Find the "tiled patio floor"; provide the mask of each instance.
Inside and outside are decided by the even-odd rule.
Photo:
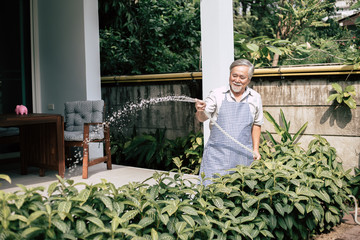
[[[102,178],[112,183],[117,187],[119,187],[130,182],[141,182],[152,176],[157,171],[150,169],[140,168],[118,165],[112,165],[112,170],[106,170],[106,164],[97,164],[89,168],[89,175],[88,179],[82,179],[82,170],[80,165],[73,172],[66,168],[65,179],[71,179],[77,182],[83,182],[90,185],[93,184],[100,183]],[[11,184],[2,179],[0,179],[1,184],[0,189],[6,192],[14,192],[21,189],[16,184],[24,184],[27,188],[41,186],[45,187],[45,191],[49,185],[57,180],[56,176],[57,172],[55,171],[46,171],[44,177],[39,177],[39,168],[28,167],[28,175],[20,175],[20,166],[13,165],[15,166],[3,168],[0,170],[0,174],[7,174],[11,179]],[[196,178],[196,176],[188,176],[191,178]],[[149,181],[150,184],[154,182]]]

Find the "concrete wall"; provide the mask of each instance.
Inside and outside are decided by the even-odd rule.
[[[291,133],[296,133],[302,125],[308,122],[308,126],[304,134],[300,140],[301,146],[307,149],[308,144],[313,138],[313,134],[318,134],[327,139],[331,146],[336,148],[337,153],[345,168],[359,167],[360,159],[360,111],[359,107],[360,101],[360,75],[354,75],[345,82],[347,75],[341,75],[337,76],[321,76],[301,77],[303,76],[280,78],[253,78],[253,88],[260,93],[262,97],[264,110],[268,111],[279,123],[280,121],[280,109],[282,109],[286,118],[291,124],[290,129]],[[346,107],[337,108],[331,103],[325,101],[332,92],[332,88],[331,83],[336,82],[344,86],[349,85],[354,85],[356,89],[357,95],[356,99],[357,105],[357,109],[350,109]],[[275,133],[272,125],[266,120],[262,129]]]
[[[345,82],[346,75],[337,76],[313,76],[305,77],[301,76],[291,77],[264,77],[260,78],[254,77],[251,86],[262,95],[264,110],[268,111],[280,123],[280,108],[284,112],[286,119],[291,122],[290,132],[294,133],[298,131],[302,125],[308,122],[308,126],[300,141],[301,145],[306,149],[314,134],[318,134],[327,139],[331,145],[336,148],[339,157],[345,168],[359,167],[360,157],[360,97],[360,75],[353,75]],[[129,125],[121,130],[130,133],[134,124],[140,132],[155,131],[156,128],[168,128],[167,137],[172,138],[187,135],[190,131],[199,130],[203,127],[194,117],[195,108],[192,103],[172,102],[165,102],[149,106],[129,114],[126,123],[120,123]],[[186,95],[192,97],[201,98],[201,80],[197,80],[195,84],[193,81],[149,83],[123,83],[116,85],[102,85],[102,96],[109,110],[123,109],[127,102],[138,102],[142,99],[156,98],[171,95]],[[326,101],[332,90],[331,83],[337,82],[343,85],[351,84],[355,86],[357,94],[356,100],[358,105],[357,109],[337,108]],[[262,129],[275,133],[272,125],[266,120]],[[114,131],[120,131],[116,126],[112,126]]]
[[[197,121],[194,117],[195,111],[194,103],[166,101],[152,104],[141,103],[148,100],[155,100],[162,97],[173,96],[187,96],[201,98],[201,80],[193,81],[184,81],[155,83],[151,83],[131,84],[133,83],[114,85],[102,85],[102,96],[105,102],[108,119],[111,118],[110,122],[112,132],[119,133],[130,136],[135,125],[137,133],[147,133],[154,132],[158,129],[167,128],[166,137],[173,140],[177,137],[187,136],[190,131],[196,132],[201,130],[202,124]]]

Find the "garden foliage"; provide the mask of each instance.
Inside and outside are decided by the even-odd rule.
[[[332,94],[328,97],[327,102],[334,101],[334,103],[336,99],[337,104],[342,105],[340,104],[344,104],[346,105],[351,109],[356,109],[356,105],[355,96],[356,95],[355,88],[353,85],[349,85],[344,88],[346,89],[344,89],[337,83],[333,83],[332,86],[333,88],[336,92]]]
[[[59,178],[59,182],[53,184],[48,188],[46,197],[40,192],[41,188],[27,189],[23,187],[18,193],[5,193],[0,191],[1,227],[1,239],[180,239],[308,239],[311,235],[327,231],[339,223],[347,208],[345,204],[351,191],[349,187],[350,173],[343,170],[341,163],[335,162],[330,167],[325,160],[315,158],[294,147],[273,160],[271,152],[266,160],[254,162],[251,167],[240,166],[234,169],[232,174],[214,179],[214,183],[206,187],[198,183],[197,179],[179,171],[174,173],[155,173],[150,182],[138,183],[130,183],[118,188],[106,181],[93,185],[88,185]],[[179,168],[181,163],[177,161]]]
[[[334,160],[336,152],[323,137],[317,135],[306,151],[293,142],[294,137],[273,144],[264,139],[261,150],[262,160],[254,161],[250,167],[239,166],[231,170],[231,174],[214,178],[212,184],[204,187],[196,176],[183,174],[181,158],[175,158],[174,162],[177,168],[172,172],[157,172],[149,179],[141,183],[137,182],[118,187],[104,180],[97,184],[91,185],[78,183],[58,177],[59,181],[50,185],[45,194],[42,187],[28,189],[21,185],[22,190],[14,193],[5,193],[0,190],[0,239],[307,239],[316,234],[329,231],[340,222],[347,210],[348,196],[354,189],[359,190],[358,172],[355,178],[344,170],[341,163]]]
[[[121,164],[160,170],[170,170],[177,166],[173,162],[174,157],[181,161],[186,168],[185,173],[198,174],[203,152],[203,136],[202,132],[196,132],[198,133],[190,132],[187,136],[177,138],[172,140],[165,137],[166,128],[162,129],[158,129],[153,133],[145,133],[137,136],[135,129],[132,136],[128,138],[120,137],[115,138],[111,141],[112,151],[112,155],[117,164]]]
[[[200,23],[200,0],[125,0],[99,0],[99,14],[101,65],[101,75],[117,75],[201,71],[200,42],[201,38]],[[257,1],[239,0],[234,2],[234,30],[235,58],[246,58],[253,61],[254,65],[261,67],[281,65],[298,65],[303,64],[334,63],[353,64],[355,69],[359,67],[360,62],[359,53],[359,28],[349,29],[340,26],[338,22],[331,17],[335,15],[335,0],[318,1],[314,0],[295,0],[291,1],[275,0]],[[360,4],[354,4],[352,9],[358,9]]]
[[[353,169],[355,170],[355,176],[351,179],[349,183],[352,187],[351,186],[352,191],[352,195],[357,199],[360,199],[360,169],[358,168]]]
[[[101,72],[102,76],[109,75],[146,74],[153,73],[164,73],[194,71],[199,71],[200,54],[200,7],[198,1],[182,0],[145,0],[137,1],[131,0],[127,1],[115,0],[99,0],[100,42]]]
[[[250,58],[256,66],[260,67],[283,65],[317,64],[320,63],[341,63],[354,65],[354,69],[358,68],[360,63],[359,52],[359,32],[358,28],[348,28],[340,26],[335,17],[335,0],[315,1],[317,0],[294,0],[290,1],[276,0],[257,1],[239,0],[233,1],[234,7],[234,14],[235,58]],[[352,9],[358,9],[360,4],[354,4]],[[278,60],[276,56],[280,56]]]

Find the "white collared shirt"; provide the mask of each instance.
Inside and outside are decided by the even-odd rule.
[[[235,98],[233,94],[230,90],[230,86],[228,85],[213,90],[209,93],[208,97],[204,100],[206,103],[206,107],[205,111],[211,114],[212,119],[216,121],[218,116],[221,105],[227,94],[227,100],[230,102],[236,102]],[[242,95],[240,102],[249,102],[250,111],[254,119],[253,124],[258,125],[263,125],[264,121],[263,116],[263,110],[261,97],[259,93],[252,89],[247,86],[245,91]],[[213,123],[210,121],[210,128],[212,128]],[[248,96],[248,99],[245,98]]]

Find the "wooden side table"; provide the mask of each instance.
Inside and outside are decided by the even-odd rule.
[[[0,127],[19,127],[20,131],[20,147],[21,169],[21,174],[27,174],[27,167],[32,166],[39,167],[40,169],[39,175],[44,177],[46,168],[47,169],[57,170],[60,176],[64,178],[65,170],[64,137],[64,119],[62,115],[58,114],[32,114],[24,115],[7,114],[3,115],[0,115]]]

